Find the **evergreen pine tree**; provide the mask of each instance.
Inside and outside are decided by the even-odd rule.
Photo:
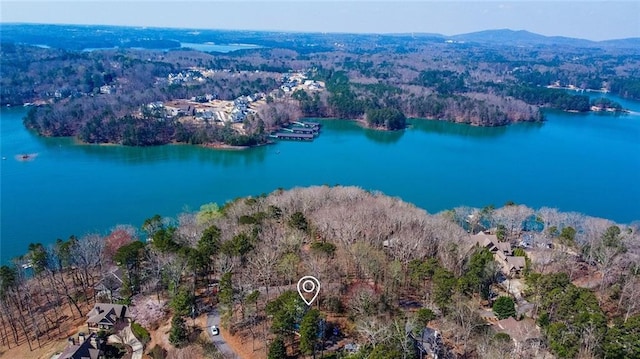
[[[188,340],[188,335],[187,330],[184,319],[179,316],[173,316],[172,323],[169,336],[169,342],[176,347],[180,347],[186,344]]]
[[[300,326],[300,349],[303,354],[309,355],[313,353],[315,348],[315,345],[317,341],[319,332],[319,327],[320,315],[319,311],[315,309],[311,309],[306,313],[302,319]]]
[[[269,359],[280,359],[287,358],[285,344],[283,340],[279,335],[271,344],[269,347],[268,358]]]
[[[513,300],[509,297],[504,296],[500,296],[495,302],[493,306],[493,310],[496,315],[499,319],[505,319],[512,316],[515,317],[516,313],[515,306]]]

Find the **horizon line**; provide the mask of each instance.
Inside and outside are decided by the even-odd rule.
[[[26,22],[22,21],[16,22],[8,22],[0,20],[0,26],[6,25],[57,26],[115,27],[128,28],[153,29],[195,30],[216,31],[241,32],[254,32],[296,34],[335,34],[392,36],[396,35],[428,35],[448,38],[491,31],[500,31],[523,32],[547,38],[561,38],[587,41],[595,43],[620,40],[640,39],[640,36],[636,36],[619,38],[613,38],[601,40],[595,40],[584,38],[561,35],[545,35],[525,29],[514,29],[505,27],[501,28],[489,28],[480,30],[449,35],[441,33],[431,32],[423,32],[419,31],[411,32],[404,31],[400,32],[360,32],[338,31],[286,30],[262,29],[236,29],[214,28],[191,27],[175,26],[137,25],[130,25],[71,23],[60,23]]]

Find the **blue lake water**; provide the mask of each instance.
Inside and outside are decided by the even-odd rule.
[[[225,44],[203,43],[181,43],[181,48],[188,48],[193,49],[199,51],[208,52],[212,52],[227,53],[239,50],[254,49],[261,48],[261,46],[252,44]],[[88,52],[100,50],[111,50],[118,49],[118,47],[94,47],[90,48],[84,48],[82,51]],[[133,49],[139,49],[143,50],[146,48],[138,47],[133,47]],[[38,46],[48,48],[48,46],[44,45],[35,45]],[[161,49],[162,50],[170,50],[169,48]]]
[[[226,53],[238,50],[250,49],[254,49],[261,48],[261,46],[250,44],[225,44],[203,43],[181,43],[182,48],[189,48],[200,51],[207,52],[215,52]]]
[[[243,151],[214,150],[185,145],[173,145],[145,148],[114,146],[81,145],[68,138],[42,138],[24,129],[21,119],[27,110],[20,108],[2,109],[0,115],[1,166],[0,187],[0,263],[25,252],[29,242],[53,243],[55,239],[92,232],[104,233],[117,224],[141,225],[144,219],[156,214],[172,217],[185,210],[195,210],[208,201],[222,203],[235,197],[267,193],[279,188],[327,184],[355,185],[399,197],[433,213],[460,205],[483,206],[490,204],[500,205],[509,200],[536,208],[547,206],[625,222],[640,219],[640,103],[616,99],[635,112],[621,116],[548,112],[544,124],[520,124],[497,128],[482,128],[436,121],[411,120],[411,128],[400,132],[380,132],[363,129],[351,121],[323,120],[322,134],[313,142],[284,142]],[[34,161],[17,161],[15,156],[22,153],[38,153]]]

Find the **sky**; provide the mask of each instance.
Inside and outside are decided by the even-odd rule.
[[[640,37],[640,1],[458,1],[428,1],[412,0],[389,1],[337,0],[313,1],[302,0],[274,1],[261,0],[243,1],[188,0],[184,1],[140,0],[136,1],[114,0],[77,0],[73,1],[31,0],[0,0],[0,22],[116,25],[213,29],[372,33],[434,33],[453,35],[483,30],[508,28],[515,30],[526,30],[548,36],[563,36],[596,40]]]

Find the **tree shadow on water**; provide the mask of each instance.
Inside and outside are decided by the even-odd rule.
[[[405,132],[405,130],[399,130],[391,131],[379,130],[365,129],[364,134],[367,138],[377,143],[384,144],[392,144],[397,143],[401,139]]]

